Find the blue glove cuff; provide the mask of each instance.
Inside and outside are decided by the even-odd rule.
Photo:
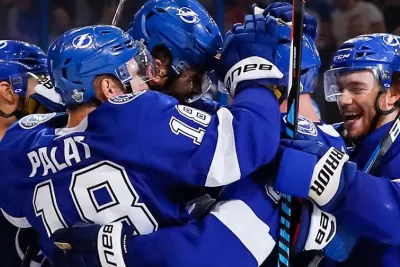
[[[290,148],[285,148],[282,155],[279,168],[277,178],[274,187],[279,192],[293,196],[293,197],[308,198],[310,188],[311,180],[316,162],[317,162],[317,156],[300,151]]]
[[[311,223],[311,215],[312,209],[311,204],[310,202],[306,202],[302,205],[308,205],[308,208],[302,207],[302,210],[300,222],[300,226],[298,230],[298,234],[294,244],[294,253],[298,253],[303,251],[306,243],[309,232],[309,228]]]

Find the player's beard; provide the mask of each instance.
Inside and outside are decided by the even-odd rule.
[[[364,103],[361,105],[357,104],[353,104],[345,108],[340,108],[341,113],[344,118],[344,124],[346,131],[345,130],[346,135],[345,137],[355,143],[359,142],[364,139],[364,137],[374,130],[376,124],[376,120],[377,112],[373,104],[369,103]]]

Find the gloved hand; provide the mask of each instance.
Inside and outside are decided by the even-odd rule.
[[[49,75],[42,80],[39,80],[37,85],[35,87],[35,93],[29,96],[28,103],[28,114],[37,114],[53,112],[65,112],[67,108],[63,104],[60,96],[57,92],[52,84]]]
[[[267,6],[263,13],[264,17],[268,15],[280,20],[285,23],[292,23],[292,15],[293,7],[291,4],[284,2],[277,2],[271,4]],[[304,25],[303,33],[308,35],[315,40],[317,36],[317,21],[315,17],[309,13],[305,12],[303,21]],[[254,11],[254,4],[253,9]]]
[[[268,87],[278,83],[276,81],[282,78],[283,74],[276,66],[276,50],[278,45],[277,32],[277,22],[271,18],[266,18],[262,15],[246,15],[244,24],[235,24],[231,30],[226,35],[221,56],[216,68],[216,72],[219,80],[223,81],[227,89],[233,98],[239,91],[252,85]],[[281,96],[280,92],[274,91],[278,98]]]
[[[277,176],[275,181],[274,188],[279,192],[302,198],[310,198],[324,210],[329,212],[335,205],[337,201],[345,191],[347,186],[355,177],[357,168],[356,164],[348,161],[349,157],[348,155],[330,146],[330,148],[316,140],[284,140],[280,141],[283,147],[279,159],[279,166],[277,169]]]
[[[293,252],[298,253],[303,251],[318,250],[322,250],[331,242],[334,237],[336,233],[337,226],[336,222],[336,218],[332,215],[326,212],[321,211],[312,201],[302,201],[301,206],[301,211],[300,220],[296,227],[296,232],[295,237],[292,242]]]
[[[54,242],[61,250],[53,254],[52,263],[54,266],[65,267],[69,266],[78,267],[86,267],[99,266],[104,267],[113,266],[122,267],[129,266],[126,247],[126,238],[132,235],[134,231],[133,227],[125,226],[121,223],[117,222],[112,224],[104,225],[86,224],[57,230],[51,237]]]

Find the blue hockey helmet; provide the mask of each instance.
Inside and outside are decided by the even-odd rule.
[[[221,49],[223,40],[218,27],[213,19],[199,2],[195,0],[149,0],[144,5],[134,16],[131,27],[128,32],[136,40],[143,39],[150,52],[155,47],[162,44],[166,46],[171,52],[173,58],[172,67],[175,72],[179,74],[186,68],[194,66],[196,70],[200,72],[213,70],[215,66],[213,59],[217,59]]]
[[[326,71],[324,75],[324,87],[326,100],[332,102],[337,101],[339,96],[343,94],[341,87],[338,83],[338,77],[344,74],[365,70],[369,70],[381,87],[379,90],[384,91],[391,87],[393,72],[400,72],[400,37],[392,34],[370,34],[368,35],[362,35],[344,42],[338,49],[334,55],[331,64],[330,70]]]
[[[317,81],[319,69],[321,65],[320,57],[313,38],[310,36],[304,33],[302,43],[301,71],[301,94],[308,94],[313,93]],[[282,84],[279,85],[287,87],[289,79],[292,78],[289,75],[289,66],[291,50],[291,26],[286,25],[285,23],[279,22],[278,30],[279,44],[277,49],[277,53],[278,59],[277,61],[278,67],[285,76],[281,79]]]
[[[48,55],[49,67],[52,73],[52,77],[53,83],[62,100],[65,105],[75,105],[88,102],[95,98],[95,92],[93,86],[93,82],[96,76],[105,74],[109,74],[115,76],[125,85],[130,85],[133,87],[139,87],[144,85],[146,81],[154,75],[154,61],[150,54],[144,47],[137,43],[127,34],[117,27],[111,26],[100,25],[96,26],[90,26],[69,30],[53,42],[49,49]]]
[[[171,70],[170,75],[176,76],[182,74],[184,70],[189,69],[193,70],[203,75],[201,92],[204,93],[210,89],[212,83],[208,73],[213,70],[220,55],[223,41],[218,27],[213,19],[199,2],[195,0],[149,0],[144,5],[135,15],[131,27],[127,32],[136,40],[143,40],[150,52],[157,46],[164,45],[171,51],[172,59]],[[189,100],[189,102],[195,101],[199,95]]]
[[[47,73],[47,58],[44,52],[37,46],[25,42],[12,40],[0,40],[0,81],[6,81],[10,83],[15,93],[24,98],[28,92],[29,77],[45,74]],[[31,93],[33,92],[33,87]]]

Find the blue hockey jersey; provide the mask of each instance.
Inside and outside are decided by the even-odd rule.
[[[215,187],[228,184],[247,176],[260,166],[273,158],[279,144],[279,111],[278,102],[272,92],[259,88],[245,90],[238,95],[231,107],[220,108],[214,116],[192,108],[179,105],[174,98],[152,91],[147,91],[121,96],[103,103],[75,128],[65,128],[67,116],[63,114],[29,115],[11,127],[0,144],[0,206],[10,219],[27,218],[28,223],[41,232],[42,247],[46,255],[51,255],[54,246],[49,238],[55,230],[65,227],[70,227],[79,222],[104,224],[115,221],[124,221],[135,226],[137,234],[146,234],[163,227],[183,224],[189,220],[182,193],[187,189],[199,186]]]

